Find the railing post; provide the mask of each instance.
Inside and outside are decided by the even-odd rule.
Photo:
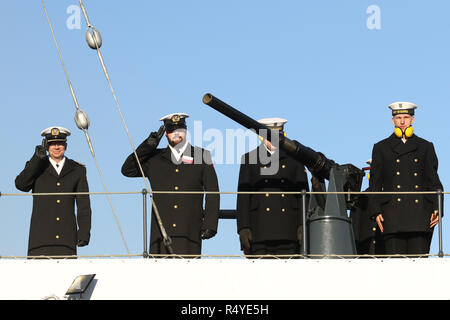
[[[307,247],[308,249],[307,243],[307,239],[306,212],[306,190],[303,189],[301,192],[302,192],[302,220],[303,226],[302,224],[303,232],[302,237],[303,237],[302,241],[303,251],[303,255],[306,256],[307,254]]]
[[[142,189],[143,203],[143,249],[144,247],[143,253],[143,257],[146,258],[148,257],[147,240],[147,189],[143,188],[145,189]]]
[[[437,189],[438,197],[438,210],[439,220],[438,224],[439,238],[439,251],[438,255],[442,258],[444,256],[443,252],[442,235],[442,211],[443,195],[443,191],[439,189],[438,191]]]

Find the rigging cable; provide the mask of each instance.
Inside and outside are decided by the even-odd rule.
[[[87,12],[82,0],[78,0],[81,8],[87,25],[86,38],[88,44],[90,48],[96,50],[99,60],[113,96],[115,103],[120,115],[132,149],[142,177],[146,186],[147,191],[150,195],[152,202],[153,212],[155,215],[163,240],[164,244],[170,253],[173,253],[171,246],[172,242],[165,229],[157,207],[153,197],[150,192],[150,187],[144,173],[138,156],[124,117],[119,104],[118,100],[111,82],[110,77],[106,68],[103,57],[101,53],[100,49],[102,42],[100,34],[97,29],[96,30],[90,22],[88,17]],[[92,30],[92,33],[89,31]]]
[[[86,114],[80,109],[78,102],[67,71],[64,62],[52,25],[46,8],[43,0],[41,0],[42,5],[46,16],[57,51],[67,80],[72,97],[76,108],[75,121],[79,129],[81,129],[84,133],[88,144],[98,172],[104,188],[105,192],[108,192],[104,179],[103,175],[95,155],[91,140],[88,131],[89,121]],[[109,193],[105,193],[107,194],[107,198],[117,224],[125,247],[128,254],[130,254],[127,244],[114,208]]]

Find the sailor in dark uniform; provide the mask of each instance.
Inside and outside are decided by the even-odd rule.
[[[267,192],[263,194],[238,194],[237,201],[237,230],[239,234],[242,249],[246,255],[282,255],[299,254],[301,249],[302,229],[301,195],[288,194],[270,194],[270,192],[299,192],[303,190],[309,191],[306,171],[303,164],[292,158],[282,150],[273,145],[265,139],[260,146],[242,157],[239,176],[238,192]],[[259,122],[264,124],[273,130],[282,130],[287,120],[279,118],[260,119]]]
[[[90,240],[91,216],[90,200],[88,195],[37,196],[33,196],[33,207],[29,237],[28,256],[40,256],[77,255],[77,248],[88,244]],[[36,146],[34,155],[26,164],[24,170],[16,177],[15,184],[18,189],[25,192],[32,190],[33,193],[50,193],[89,192],[85,166],[64,156],[67,146],[67,137],[71,132],[63,127],[51,127],[42,131],[41,135],[44,136],[43,144]],[[75,202],[77,207],[77,214],[75,215]]]
[[[182,191],[219,191],[217,177],[213,165],[210,152],[204,149],[192,146],[186,139],[186,119],[188,115],[184,113],[174,113],[159,119],[165,123],[157,132],[152,132],[148,138],[142,142],[136,151],[146,177],[148,177],[153,191],[172,191],[172,194],[154,194],[154,200],[162,221],[163,225],[172,241],[172,249],[175,254],[201,254],[201,240],[212,238],[217,232],[218,222],[219,202],[220,198],[218,194],[191,194],[183,194]],[[152,213],[150,243],[150,253],[157,254],[164,254],[169,253],[164,244],[155,215]],[[142,177],[134,154],[130,154],[122,167],[122,174],[128,177]],[[159,149],[157,147],[165,131],[169,144],[167,148]],[[206,197],[204,211],[202,205]]]
[[[392,110],[392,121],[395,127],[392,135],[374,145],[372,155],[370,187],[372,191],[399,191],[403,192],[418,191],[435,191],[443,188],[438,175],[438,161],[433,144],[419,137],[413,133],[414,111],[418,106],[409,102],[395,102],[388,107]],[[388,195],[382,194],[370,197],[370,209],[383,235],[387,254],[428,254],[433,230],[438,221],[438,195],[410,194],[400,194]]]

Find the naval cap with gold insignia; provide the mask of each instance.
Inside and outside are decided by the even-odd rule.
[[[48,143],[49,142],[60,141],[65,142],[67,141],[67,137],[71,134],[69,130],[63,127],[58,126],[55,126],[44,129],[41,133],[41,136],[45,137]]]
[[[170,132],[180,128],[184,128],[185,129],[187,128],[185,119],[189,117],[189,115],[185,113],[172,113],[160,118],[160,121],[163,121],[167,132]]]
[[[414,109],[418,108],[417,107],[417,105],[411,102],[395,102],[391,104],[390,103],[389,107],[392,111],[392,116],[394,116],[400,114],[408,114],[412,116],[414,116]]]
[[[265,125],[272,130],[283,130],[284,125],[287,121],[286,119],[280,118],[265,118],[258,120],[258,122]]]

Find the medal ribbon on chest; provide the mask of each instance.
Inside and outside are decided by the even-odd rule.
[[[193,164],[193,157],[188,156],[184,155],[183,155],[181,159],[183,163],[189,164]]]

